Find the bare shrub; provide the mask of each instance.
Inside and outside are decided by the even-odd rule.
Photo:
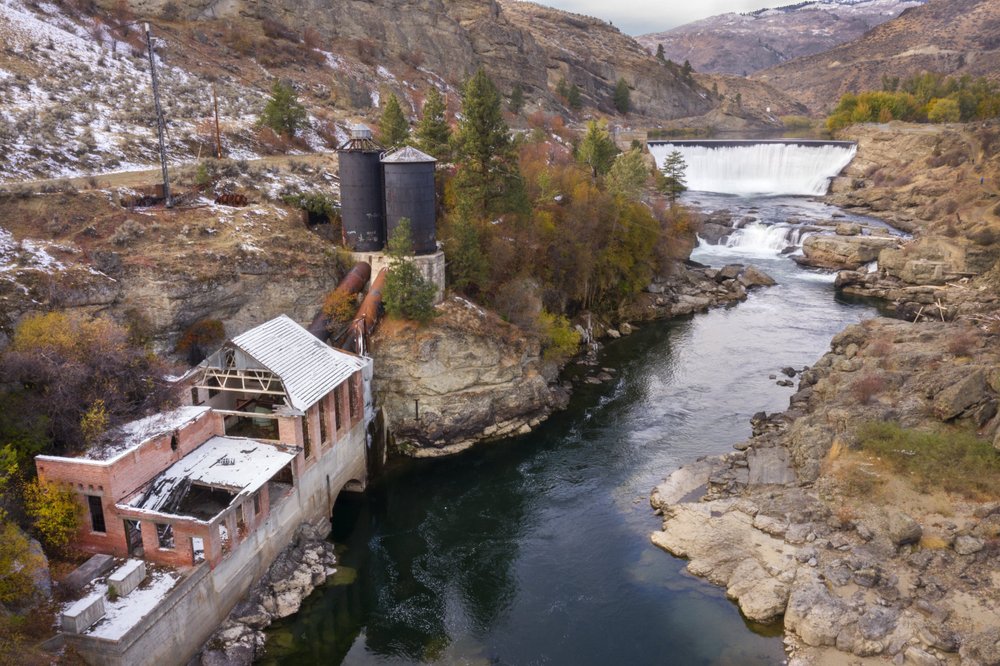
[[[877,374],[872,373],[868,373],[855,381],[852,385],[850,390],[852,395],[859,404],[866,405],[871,403],[871,401],[885,389],[885,381],[883,377]]]
[[[323,41],[322,37],[318,31],[311,27],[307,27],[303,33],[302,41],[305,46],[310,49],[317,49],[321,48]]]
[[[360,38],[355,41],[355,47],[358,58],[363,63],[369,65],[374,65],[377,60],[380,56],[380,50],[377,44],[373,39],[367,38]]]
[[[262,21],[262,28],[265,35],[272,39],[280,39],[293,42],[299,42],[298,34],[286,25],[271,17],[265,17]]]
[[[945,214],[954,214],[959,209],[959,205],[957,201],[953,199],[949,199],[944,202],[943,206],[943,210]]]
[[[133,219],[128,219],[121,225],[120,225],[110,237],[111,242],[119,246],[124,246],[145,235],[146,229],[141,223]]]

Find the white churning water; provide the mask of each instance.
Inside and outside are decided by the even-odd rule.
[[[830,180],[849,164],[857,152],[856,145],[847,142],[717,141],[678,141],[674,142],[649,142],[649,148],[660,167],[671,151],[678,150],[687,164],[686,179],[689,190],[741,195],[790,195],[821,196],[827,192]]]

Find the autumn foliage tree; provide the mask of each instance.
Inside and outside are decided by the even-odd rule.
[[[169,390],[163,378],[165,365],[151,352],[132,343],[128,329],[109,320],[59,312],[28,316],[17,327],[8,350],[0,357],[0,376],[5,377],[7,389],[0,394],[0,447],[14,447],[21,467],[30,463],[30,456],[43,450],[61,452],[76,450],[99,438],[100,430],[146,414],[167,402]]]

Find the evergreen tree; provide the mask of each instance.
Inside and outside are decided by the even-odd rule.
[[[258,121],[261,126],[268,127],[278,134],[290,137],[295,135],[307,122],[307,114],[305,108],[298,100],[296,92],[292,86],[277,80],[272,87],[271,96],[267,102]]]
[[[448,259],[447,264],[449,283],[453,289],[468,294],[474,294],[482,289],[488,280],[488,264],[486,256],[482,249],[480,234],[476,225],[467,217],[458,215],[450,226],[451,236],[445,242]]]
[[[511,112],[515,114],[519,114],[523,108],[524,104],[524,96],[522,87],[519,83],[514,85],[510,97],[508,107]]]
[[[606,179],[608,190],[615,194],[631,200],[637,199],[649,176],[649,170],[642,152],[640,148],[632,148],[628,152],[618,155],[608,172]]]
[[[624,78],[620,78],[617,83],[613,97],[614,106],[621,114],[627,114],[630,109],[630,92],[628,84]]]
[[[564,99],[568,99],[570,87],[567,80],[564,76],[559,79],[557,83],[556,90],[557,95],[558,95]]]
[[[386,312],[390,317],[412,319],[423,323],[429,321],[434,315],[434,306],[435,286],[424,278],[412,261],[413,250],[410,220],[401,217],[388,243],[387,252],[390,258],[389,268],[383,289],[383,296]]]
[[[662,42],[657,45],[656,57],[660,60],[665,62],[666,59],[664,49]]]
[[[396,148],[404,144],[409,137],[409,125],[403,113],[398,98],[392,93],[386,101],[379,123],[379,141],[388,148]]]
[[[688,60],[685,60],[682,67],[681,72],[682,77],[686,80],[690,81],[692,78],[693,68]]]
[[[446,108],[444,99],[436,87],[432,86],[427,95],[423,108],[423,115],[417,126],[415,133],[417,145],[421,150],[443,162],[449,161],[451,156],[450,142],[451,138],[451,129],[446,120],[445,115]]]
[[[500,94],[491,80],[481,68],[464,86],[462,117],[455,136],[455,146],[459,167],[454,180],[459,212],[464,215],[470,215],[481,220],[493,215],[523,210],[526,204],[516,153],[509,129],[502,117]]]
[[[576,155],[579,162],[589,167],[594,178],[608,173],[613,163],[618,150],[608,132],[606,123],[591,120],[588,124],[586,133],[577,148]]]
[[[664,178],[658,179],[658,189],[667,196],[673,205],[680,194],[687,189],[685,177],[686,165],[680,152],[675,150],[666,157],[663,165],[660,170]]]
[[[567,100],[569,107],[574,110],[578,110],[582,107],[582,103],[580,89],[577,84],[573,84],[568,88]]]

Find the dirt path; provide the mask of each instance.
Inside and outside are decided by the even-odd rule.
[[[0,188],[7,187],[27,187],[39,189],[49,186],[59,186],[67,182],[77,189],[86,189],[96,187],[104,189],[123,187],[137,188],[161,183],[161,168],[143,170],[105,173],[66,178],[56,178],[25,181],[13,181],[0,184]],[[269,156],[248,161],[250,164],[287,170],[293,161],[313,165],[320,165],[335,169],[338,163],[336,153],[331,152],[294,155],[283,155]],[[172,180],[180,171],[198,165],[198,160],[188,162],[169,164],[169,171]]]

